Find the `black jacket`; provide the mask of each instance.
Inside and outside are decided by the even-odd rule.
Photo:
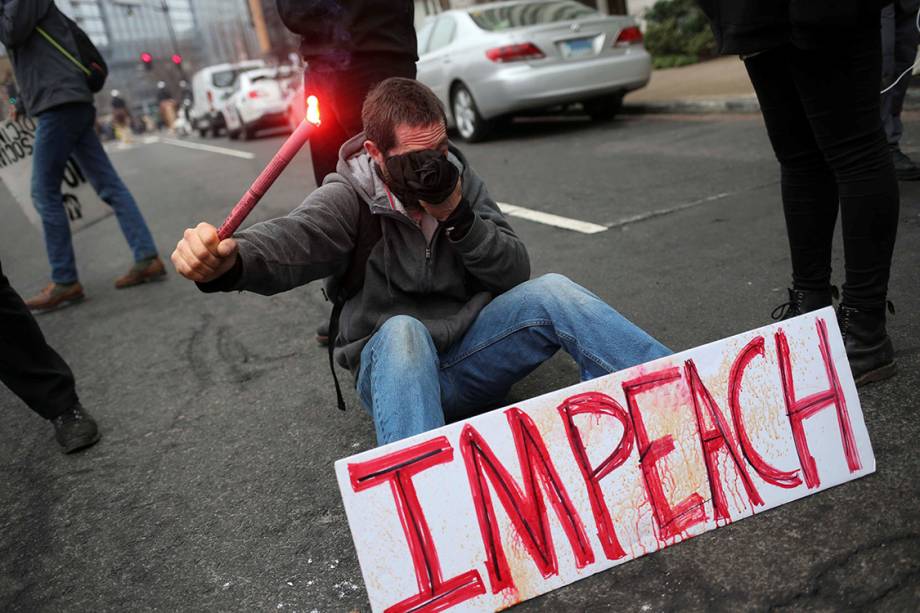
[[[785,44],[790,43],[802,48],[814,48],[825,44],[844,43],[848,37],[871,28],[879,29],[881,5],[890,4],[890,0],[696,0],[710,19],[720,54],[741,54],[754,53]]]
[[[36,116],[49,109],[69,103],[93,103],[93,97],[83,73],[48,42],[37,33],[36,27],[40,26],[61,45],[73,55],[78,55],[77,45],[67,20],[51,0],[0,0],[0,40],[9,51],[23,104],[30,115]]]
[[[276,0],[280,17],[287,28],[301,37],[301,54],[308,63],[321,64],[326,63],[342,67],[357,59],[372,58],[381,54],[400,57],[413,61],[417,60],[417,47],[414,26],[414,0]]]

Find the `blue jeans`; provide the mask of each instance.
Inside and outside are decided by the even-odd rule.
[[[670,350],[621,315],[593,294],[560,274],[548,274],[522,284],[499,296],[482,310],[463,338],[439,355],[426,327],[417,319],[407,316],[396,316],[386,321],[363,349],[356,391],[374,420],[378,443],[382,445],[475,415],[503,400],[511,387],[563,347],[580,367],[582,382],[670,354]]]
[[[122,232],[131,248],[135,262],[157,255],[157,250],[149,230],[133,197],[114,169],[94,130],[95,108],[90,104],[69,104],[50,109],[40,114],[35,137],[31,191],[34,204],[42,220],[47,253],[52,272],[51,279],[56,283],[74,283],[78,278],[69,220],[63,202],[62,183],[68,158],[73,156],[101,199],[114,210]]]

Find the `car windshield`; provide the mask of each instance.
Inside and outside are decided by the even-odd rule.
[[[571,0],[562,0],[547,2],[524,2],[499,6],[492,8],[473,10],[468,13],[478,27],[484,30],[497,32],[524,27],[569,21],[599,15],[596,11],[578,2]]]

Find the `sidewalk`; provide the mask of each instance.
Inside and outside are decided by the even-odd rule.
[[[646,87],[628,94],[625,99],[624,111],[628,113],[717,113],[721,112],[750,113],[759,112],[759,105],[743,63],[737,56],[725,56],[688,66],[653,71],[650,82]],[[920,110],[920,75],[915,74],[904,103],[905,111]]]
[[[648,86],[627,95],[625,99],[625,112],[654,113],[758,112],[759,108],[752,85],[742,62],[737,56],[728,56],[688,66],[654,71]]]

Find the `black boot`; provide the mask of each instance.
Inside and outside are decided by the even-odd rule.
[[[886,331],[886,320],[885,307],[873,309],[858,309],[841,304],[838,310],[838,321],[854,379],[857,386],[891,377],[897,372],[892,343]],[[893,313],[893,307],[888,303],[889,310]]]
[[[837,287],[829,286],[824,290],[805,290],[788,288],[789,301],[776,307],[771,314],[773,320],[784,320],[832,305],[833,299],[837,297]]]
[[[62,448],[63,452],[68,454],[81,449],[94,445],[100,438],[98,427],[94,420],[79,403],[52,420],[57,440]]]
[[[901,181],[913,181],[920,180],[920,167],[908,156],[901,151],[897,146],[891,149],[893,163],[897,179]]]

